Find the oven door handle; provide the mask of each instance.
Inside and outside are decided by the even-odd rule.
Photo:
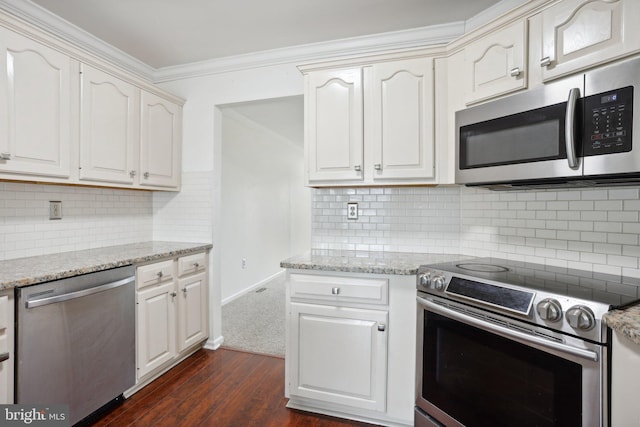
[[[569,346],[565,344],[552,341],[539,337],[503,327],[503,326],[493,324],[439,305],[423,298],[417,297],[418,302],[433,312],[459,321],[497,334],[506,337],[538,345],[547,348],[559,351],[566,354],[597,362],[599,357],[597,353],[593,351]]]

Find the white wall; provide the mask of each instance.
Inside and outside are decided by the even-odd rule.
[[[199,228],[201,235],[210,234],[209,241],[214,245],[211,255],[210,296],[210,305],[211,318],[209,347],[217,347],[221,342],[221,257],[220,234],[221,214],[220,210],[221,190],[221,145],[222,137],[220,125],[222,118],[217,106],[226,104],[297,95],[303,94],[303,77],[293,64],[283,64],[234,72],[217,74],[162,83],[162,87],[188,100],[183,109],[183,177],[192,174],[210,178],[211,204],[197,213],[213,219],[209,224],[202,224]],[[183,201],[205,196],[199,190],[183,186],[182,195],[178,197],[154,193],[154,205],[163,207],[154,218],[154,237],[164,236],[181,241],[181,234],[172,230],[172,225],[181,220],[183,214],[187,215],[185,221],[190,221],[189,204]]]
[[[141,191],[24,183],[0,182],[0,260],[79,250],[151,240],[153,231],[152,206],[152,193]],[[49,204],[51,200],[62,201],[63,216],[62,220],[49,220]]]
[[[290,141],[255,123],[239,114],[230,107],[223,110],[222,135],[223,139],[222,148],[221,229],[219,245],[223,248],[221,255],[221,295],[223,304],[253,288],[281,271],[279,265],[280,261],[308,249],[310,245],[310,201],[309,190],[303,195],[299,190],[292,194],[291,190],[296,187],[303,188],[303,175],[304,155],[302,143]],[[300,220],[306,215],[306,224]],[[301,227],[300,232],[291,226]]]

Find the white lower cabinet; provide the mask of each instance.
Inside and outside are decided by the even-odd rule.
[[[317,400],[379,411],[384,411],[386,402],[387,333],[385,329],[388,318],[387,311],[319,305],[291,303],[291,327],[298,332],[292,338],[291,356],[296,365],[292,371],[290,380],[291,394]]]
[[[0,404],[12,404],[14,401],[14,323],[14,304],[13,289],[5,292],[0,292]]]
[[[138,349],[137,378],[141,378],[170,361],[176,356],[176,321],[175,286],[172,280],[163,284],[142,290],[137,293]]]
[[[640,426],[640,412],[637,407],[637,398],[640,392],[640,358],[640,345],[632,341],[620,332],[615,331],[612,335],[613,339],[612,344],[612,349],[611,410],[611,426]]]
[[[385,425],[412,425],[415,382],[415,285],[413,276],[399,276],[321,272],[317,274],[306,270],[288,271],[287,290],[287,302],[286,395],[289,399],[288,407]]]
[[[137,267],[136,276],[136,321],[137,385],[125,394],[132,394],[199,348],[208,337],[207,266],[208,252],[203,252],[163,261]]]

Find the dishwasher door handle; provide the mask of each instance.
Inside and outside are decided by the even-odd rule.
[[[97,286],[82,290],[59,295],[26,301],[26,309],[34,308],[46,305],[67,301],[91,295],[111,289],[126,285],[135,281],[135,276],[131,276],[124,279]]]

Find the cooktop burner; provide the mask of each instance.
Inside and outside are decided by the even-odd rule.
[[[484,272],[495,273],[506,272],[510,270],[503,266],[494,264],[476,263],[460,263],[456,265],[459,269],[475,272]]]

